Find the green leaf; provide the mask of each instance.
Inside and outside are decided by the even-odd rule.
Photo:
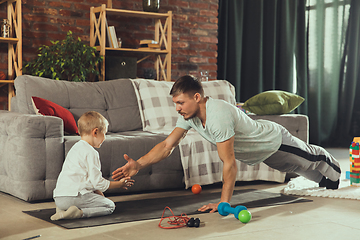
[[[48,46],[44,45],[38,48],[38,53],[36,58],[26,64],[23,70],[33,75],[47,77],[55,79],[67,79],[71,81],[85,81],[89,78],[89,74],[96,72],[98,74],[98,64],[103,61],[103,56],[98,55],[95,47],[91,47],[81,42],[81,37],[74,38],[70,30],[64,40],[50,41],[52,45]]]

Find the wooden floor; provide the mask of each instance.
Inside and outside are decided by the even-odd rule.
[[[274,240],[289,239],[324,239],[328,240],[337,239],[357,239],[360,234],[359,218],[360,214],[360,201],[354,200],[308,197],[314,202],[292,204],[250,209],[253,217],[250,223],[243,224],[236,220],[231,215],[224,217],[217,213],[196,215],[190,217],[200,217],[202,225],[198,228],[185,228],[166,230],[158,227],[159,219],[86,228],[68,230],[35,218],[23,213],[21,211],[56,207],[53,202],[30,204],[6,194],[0,193],[0,239],[23,239],[39,235],[39,240],[48,239],[82,239],[86,240],[97,239],[172,239],[205,239],[209,240],[238,239],[249,239],[253,240],[260,239]],[[192,193],[188,190],[110,197],[115,201],[121,201],[168,196],[181,196]],[[240,184],[236,189],[252,188],[274,192],[281,192],[285,184],[262,182]],[[328,149],[340,161],[344,176],[349,167],[348,149]],[[204,190],[218,192],[222,189],[217,187]]]

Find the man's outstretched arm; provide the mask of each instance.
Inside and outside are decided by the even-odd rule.
[[[231,138],[223,142],[217,144],[217,148],[219,156],[223,163],[223,183],[220,202],[230,202],[233,192],[235,184],[237,171],[237,167],[234,152],[234,137]],[[210,203],[205,205],[198,209],[200,211],[205,211],[210,209],[210,212],[215,212],[217,209],[219,203]]]
[[[166,139],[158,144],[154,147],[145,155],[136,161],[131,158],[125,154],[124,157],[128,162],[123,166],[115,170],[112,177],[115,180],[120,180],[121,178],[134,176],[139,170],[148,166],[156,163],[164,159],[170,155],[175,147],[178,145],[181,140],[185,135],[187,131],[184,129],[176,127],[170,134]]]

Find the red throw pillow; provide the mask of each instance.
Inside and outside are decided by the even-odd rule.
[[[71,112],[61,106],[50,101],[42,98],[36,97],[32,97],[32,99],[34,107],[35,112],[43,115],[50,116],[54,116],[58,117],[62,119],[64,123],[64,129],[67,133],[71,134],[75,134],[79,135],[77,125],[75,120]]]

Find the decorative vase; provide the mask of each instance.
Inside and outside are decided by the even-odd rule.
[[[147,12],[158,12],[160,4],[160,0],[143,0],[143,10]]]
[[[10,36],[10,24],[8,20],[9,19],[3,19],[3,21],[1,25],[1,37],[5,38],[9,38]]]

